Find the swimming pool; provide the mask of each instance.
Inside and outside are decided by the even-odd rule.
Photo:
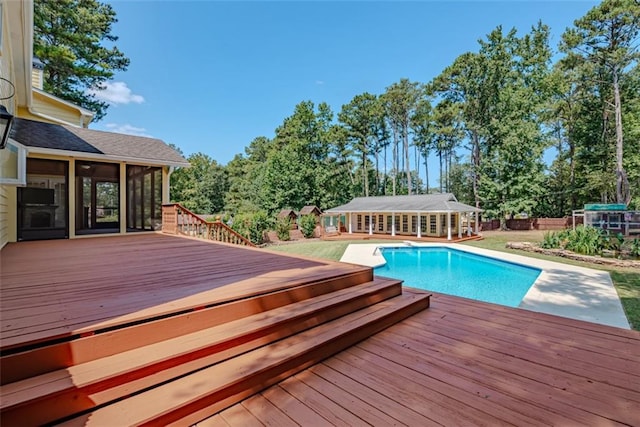
[[[387,263],[374,269],[375,274],[403,280],[406,286],[514,307],[518,306],[541,272],[540,269],[525,266],[444,247],[403,247],[399,248],[379,248]]]

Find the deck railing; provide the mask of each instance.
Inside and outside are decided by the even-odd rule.
[[[192,212],[178,203],[166,204],[162,206],[162,231],[169,234],[177,234],[200,238],[239,245],[255,247],[252,242],[220,221],[208,221]]]

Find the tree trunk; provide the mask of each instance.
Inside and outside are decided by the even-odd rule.
[[[411,195],[411,187],[412,189],[411,176],[410,153],[409,146],[408,125],[405,124],[404,139],[405,162],[407,182],[407,187],[408,195]]]
[[[375,161],[376,181],[376,190],[375,194],[378,195],[380,194],[380,183],[379,162],[379,149],[376,149],[375,154]]]
[[[473,180],[473,191],[475,203],[475,208],[480,208],[479,190],[478,185],[479,178],[480,156],[479,137],[476,130],[472,130],[472,148]]]
[[[367,170],[367,157],[366,152],[364,149],[362,153],[363,175],[364,196],[367,197],[369,196],[368,175]]]
[[[622,120],[621,103],[619,87],[618,69],[614,66],[613,73],[613,84],[614,94],[615,116],[616,142],[616,193],[617,203],[622,203],[626,205],[630,202],[630,190],[628,181],[623,164],[623,133]]]
[[[394,125],[393,133],[394,133],[393,157],[394,169],[392,187],[392,195],[395,196],[396,194],[396,185],[398,169],[399,165],[398,156],[398,138],[397,129]]]
[[[439,158],[439,188],[441,194],[443,191],[443,167],[442,150],[440,149],[438,154]]]
[[[425,194],[429,194],[429,179],[428,160],[428,152],[429,151],[425,150],[424,155],[425,177],[426,175],[426,189]]]
[[[386,196],[387,174],[387,155],[388,143],[384,148],[383,158],[384,168],[384,172],[382,188],[382,194]]]

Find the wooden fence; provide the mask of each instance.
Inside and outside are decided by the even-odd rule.
[[[517,219],[510,219],[506,221],[507,229],[523,231],[528,230],[560,230],[574,227],[573,226],[573,217],[565,217],[561,218],[539,218]],[[500,228],[500,220],[492,220],[480,222],[482,231],[499,230]],[[582,218],[576,218],[576,225],[581,224],[582,222]]]

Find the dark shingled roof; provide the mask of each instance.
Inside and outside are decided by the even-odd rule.
[[[289,209],[284,209],[280,211],[277,216],[278,218],[295,217],[297,218],[297,214],[293,210]]]
[[[316,206],[314,205],[305,205],[300,211],[300,215],[307,215],[315,212],[316,210],[318,213],[322,213],[322,210]]]
[[[180,166],[186,166],[190,164],[178,152],[159,139],[93,130],[16,118],[12,124],[11,138],[23,145],[29,147],[78,152],[115,158],[137,159],[142,163],[148,162]]]

